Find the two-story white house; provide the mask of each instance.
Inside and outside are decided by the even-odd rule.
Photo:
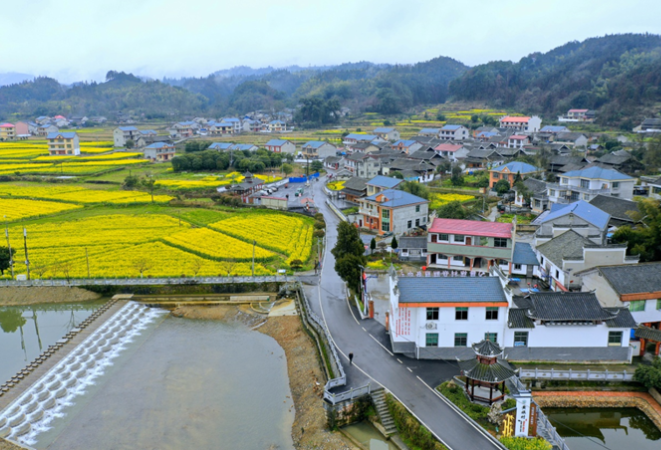
[[[369,196],[357,199],[360,217],[358,221],[358,227],[374,230],[380,234],[391,233],[398,235],[408,232],[417,227],[426,226],[428,222],[428,211],[429,201],[404,191],[388,189]]]
[[[390,127],[378,127],[380,128],[375,128],[373,132],[378,138],[389,141],[395,141],[400,139],[400,132],[394,128]]]
[[[464,140],[469,138],[470,134],[468,129],[461,125],[447,124],[441,128],[438,135],[439,139],[444,140]]]
[[[537,116],[528,117],[528,116],[523,117],[513,116],[504,116],[499,120],[500,128],[503,128],[519,132],[535,133],[539,131],[541,127],[542,119]]]
[[[127,141],[131,140],[134,144],[140,136],[140,131],[137,127],[133,126],[120,126],[113,131],[113,139],[115,147],[124,147]]]
[[[276,153],[285,153],[294,154],[296,151],[296,146],[291,141],[287,140],[275,139],[270,139],[264,146],[267,150]]]
[[[434,147],[434,151],[441,156],[453,162],[457,162],[461,160],[465,159],[470,151],[469,149],[460,144],[447,143],[443,143]]]
[[[539,226],[535,233],[535,245],[538,246],[563,233],[569,230],[573,230],[582,236],[588,238],[595,244],[600,245],[606,243],[606,236],[608,229],[610,219],[610,215],[592,204],[580,200],[568,205],[553,205],[550,211],[539,216],[532,224]]]
[[[633,199],[633,190],[635,183],[635,179],[627,175],[621,173],[613,169],[609,169],[596,166],[586,168],[567,172],[561,175],[558,183],[547,183],[549,201],[552,203],[567,203],[578,200],[582,200],[589,201],[597,195],[608,195],[629,200]]]
[[[510,136],[509,135],[508,140],[507,147],[510,148],[522,149],[525,146],[529,144],[529,140],[528,136],[518,135],[515,134]]]

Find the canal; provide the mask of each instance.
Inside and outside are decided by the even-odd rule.
[[[550,421],[565,440],[571,450],[602,450],[606,449],[615,450],[629,449],[634,450],[659,450],[661,446],[661,432],[643,412],[635,408],[544,408],[544,412]]]

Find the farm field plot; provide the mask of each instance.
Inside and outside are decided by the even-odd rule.
[[[58,202],[54,202],[37,200],[19,199],[8,199],[0,198],[0,213],[6,220],[11,221],[28,218],[43,216],[81,208],[83,206]]]
[[[291,216],[276,212],[244,211],[240,213],[193,208],[177,209],[151,204],[140,207],[130,206],[115,213],[103,214],[104,211],[114,211],[112,207],[94,206],[58,216],[9,225],[10,242],[14,248],[23,248],[23,225],[27,229],[32,277],[41,279],[58,278],[85,278],[89,275],[93,278],[163,276],[244,275],[252,274],[253,239],[255,239],[255,275],[273,275],[279,268],[287,268],[290,261],[300,259],[304,263],[309,259],[312,241],[312,220],[304,217]],[[16,262],[14,269],[17,274],[26,273],[25,263]],[[59,205],[77,207],[66,203],[44,202]],[[220,229],[232,229],[231,235]],[[203,225],[212,222],[214,229]],[[71,196],[79,191],[70,191]]]
[[[430,205],[430,209],[436,209],[447,203],[455,201],[462,202],[470,201],[475,199],[474,195],[452,194],[446,194],[430,193],[430,199],[431,203]]]
[[[39,186],[18,186],[7,184],[0,184],[0,197],[21,197],[34,199],[55,200],[63,202],[79,203],[83,204],[106,203],[151,203],[152,199],[151,195],[145,192],[133,191],[115,191],[88,189],[76,186],[57,185]],[[154,202],[159,203],[169,202],[173,198],[165,195],[154,195]]]

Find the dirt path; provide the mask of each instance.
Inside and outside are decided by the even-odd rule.
[[[58,286],[52,287],[0,287],[0,306],[9,306],[26,305],[40,303],[58,303],[79,302],[100,299],[101,295],[84,289],[73,287],[73,288]]]
[[[275,339],[286,353],[290,387],[296,410],[295,419],[292,428],[292,436],[296,448],[300,450],[322,449],[331,450],[347,450],[356,448],[342,434],[328,431],[326,425],[326,417],[321,398],[323,391],[324,377],[319,362],[315,345],[303,329],[299,316],[282,316],[270,318],[256,330]],[[222,305],[215,307],[179,307],[173,311],[173,315],[194,319],[205,319],[229,321],[240,321],[254,327],[264,322],[265,316],[254,313],[249,307],[243,306],[239,307]]]

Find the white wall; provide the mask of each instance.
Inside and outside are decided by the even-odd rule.
[[[514,332],[519,331],[528,331],[528,348],[561,347],[604,347],[608,346],[608,336],[610,331],[622,331],[622,346],[627,347],[629,343],[630,334],[629,329],[614,328],[610,328],[603,324],[599,325],[573,326],[563,326],[559,325],[549,326],[541,325],[537,324],[534,329],[507,329],[504,346],[507,347],[514,347]]]

